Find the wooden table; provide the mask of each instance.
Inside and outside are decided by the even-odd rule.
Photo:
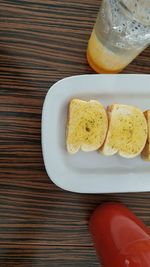
[[[44,0],[1,0],[0,17],[0,134],[0,267],[42,267],[65,267],[69,266],[76,267],[92,267],[99,266],[88,230],[88,220],[91,213],[97,205],[107,200],[119,200],[126,204],[150,227],[150,197],[149,193],[83,195],[66,192],[58,188],[51,182],[46,173],[43,162],[41,148],[41,114],[44,98],[50,86],[55,82],[64,77],[77,74],[93,73],[86,61],[85,53],[88,41],[99,6],[99,0]],[[125,69],[124,73],[150,73],[150,49],[147,49]]]

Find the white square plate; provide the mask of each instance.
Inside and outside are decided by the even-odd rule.
[[[46,169],[49,176],[54,183],[63,189],[74,192],[87,193],[129,192],[150,191],[150,163],[144,161],[139,157],[132,159],[125,159],[117,155],[109,157],[104,156],[96,151],[87,153],[83,152],[79,152],[74,155],[70,155],[66,149],[66,141],[65,135],[67,119],[67,113],[69,101],[73,98],[79,98],[85,100],[95,99],[100,101],[105,107],[114,103],[135,105],[142,109],[143,111],[150,108],[150,75],[133,75],[129,74],[109,75],[97,75],[85,75],[69,77],[59,81],[52,86],[48,92],[44,103],[42,117],[42,144],[44,160]]]

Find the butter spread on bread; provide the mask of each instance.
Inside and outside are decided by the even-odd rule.
[[[117,153],[121,156],[127,158],[132,158],[139,155],[143,149],[145,145],[147,137],[147,123],[145,117],[143,113],[139,108],[129,105],[117,104],[115,104],[108,107],[108,110],[109,124],[107,136],[104,144],[101,150],[104,155],[112,155],[116,153]]]
[[[108,125],[108,120],[106,112],[102,104],[95,100],[85,101],[78,99],[74,99],[70,102],[69,109],[69,117],[67,129],[67,149],[69,153],[74,154],[80,149],[87,152],[89,151],[93,151],[99,149],[103,144],[106,136]]]

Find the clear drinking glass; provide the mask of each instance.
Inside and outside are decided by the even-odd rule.
[[[150,44],[150,0],[103,0],[101,5],[97,19],[88,44],[87,54],[87,58],[90,65],[96,72],[101,73],[118,73],[125,67],[143,50]]]

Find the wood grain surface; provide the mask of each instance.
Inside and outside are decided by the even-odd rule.
[[[0,267],[40,267],[56,267],[94,267],[99,266],[88,229],[88,220],[91,213],[97,205],[104,201],[113,200],[122,201],[136,213],[146,224],[150,227],[150,193],[84,195],[65,192],[54,185],[47,176],[43,162],[41,148],[41,114],[43,102],[47,91],[52,84],[60,79],[71,75],[89,73],[94,73],[87,64],[85,54],[87,44],[100,4],[99,0],[25,0],[0,0],[0,17]],[[148,48],[125,69],[124,73],[150,73],[150,49]]]

